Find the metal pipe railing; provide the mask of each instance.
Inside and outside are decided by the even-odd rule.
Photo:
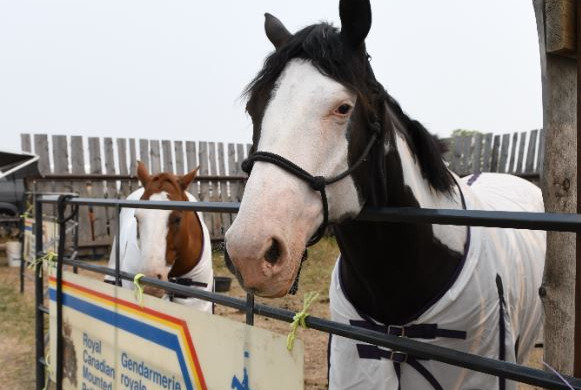
[[[417,357],[437,360],[449,364],[505,378],[551,389],[570,389],[558,376],[547,372],[445,348],[421,342],[342,324],[320,318],[309,316],[306,320],[307,326],[313,329],[400,351]],[[391,222],[489,226],[571,232],[581,231],[581,216],[574,214],[555,214],[460,210],[443,210],[404,208],[365,209],[358,219],[382,223]],[[66,222],[65,209],[67,205],[75,206],[84,205],[115,207],[119,221],[119,210],[124,207],[153,209],[188,210],[212,212],[238,212],[239,203],[217,202],[136,201],[107,199],[73,198],[62,196],[46,196],[36,200],[35,207],[37,226],[41,226],[42,218],[42,203],[56,203],[58,207],[58,221],[61,234],[59,238],[59,255],[57,263],[57,289],[62,283],[62,265],[65,264],[121,279],[132,280],[135,275],[121,271],[119,264],[119,222],[116,231],[117,244],[115,250],[117,257],[115,269],[94,265],[71,259],[65,259],[64,252],[66,230],[64,226]],[[252,324],[256,314],[292,323],[295,313],[290,311],[261,304],[255,303],[253,295],[248,295],[246,301],[226,296],[143,276],[140,282],[177,294],[207,300],[214,303],[236,308],[246,312],[246,322]],[[37,389],[41,390],[38,383],[44,383],[44,367],[41,363],[43,358],[39,356],[40,344],[44,352],[44,342],[38,338],[41,330],[43,336],[42,311],[37,309]],[[57,389],[62,389],[62,358],[57,360]],[[581,389],[581,379],[565,377],[575,389]],[[57,335],[57,357],[62,353],[61,331]],[[37,252],[42,251],[42,237],[39,237],[37,228]],[[37,272],[37,287],[40,287],[42,298],[42,274]],[[57,291],[57,316],[62,307],[62,302]],[[37,307],[41,307],[42,300],[39,301],[37,289]],[[42,265],[36,265],[38,271]]]

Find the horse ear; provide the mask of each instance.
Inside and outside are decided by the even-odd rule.
[[[179,178],[179,182],[182,189],[183,190],[185,191],[189,186],[196,176],[199,168],[199,165],[198,167]]]
[[[146,167],[144,163],[140,161],[137,161],[137,176],[143,187],[147,187],[149,183],[151,178]]]
[[[265,13],[265,31],[268,38],[275,47],[277,49],[282,46],[285,42],[293,36],[286,28],[279,19],[269,13]]]
[[[370,29],[372,20],[371,13],[370,0],[340,0],[339,10],[342,28],[341,26],[341,38],[344,43],[352,49],[357,49],[364,41]]]

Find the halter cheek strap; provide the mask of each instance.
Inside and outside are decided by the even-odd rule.
[[[329,216],[328,203],[326,191],[326,186],[342,180],[353,172],[365,161],[377,139],[381,128],[378,122],[374,122],[370,127],[374,130],[369,141],[362,154],[358,159],[351,167],[339,174],[330,178],[326,178],[322,176],[314,176],[305,170],[289,160],[277,154],[265,151],[258,151],[249,156],[242,164],[242,170],[249,175],[255,162],[259,161],[273,164],[290,173],[307,183],[314,191],[320,191],[323,209],[323,222],[307,243],[307,247],[316,244],[323,236],[326,228],[329,223]]]

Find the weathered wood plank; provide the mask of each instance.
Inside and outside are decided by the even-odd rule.
[[[156,174],[161,172],[161,161],[160,144],[158,140],[150,140],[150,154],[151,166],[150,173],[152,174]]]
[[[498,172],[499,151],[500,143],[501,138],[500,135],[495,135],[493,139],[493,143],[491,155],[491,164],[490,166],[491,172]]]
[[[30,134],[21,134],[21,150],[25,152],[32,152],[31,138]]]
[[[576,48],[576,9],[574,0],[545,0],[546,34],[546,49],[548,53],[566,55],[574,55]]]
[[[491,170],[491,159],[492,141],[493,137],[492,133],[487,133],[484,137],[483,157],[482,162],[482,172],[490,172]]]
[[[52,172],[50,164],[49,151],[48,136],[45,134],[34,134],[33,138],[34,140],[34,153],[39,156],[38,165],[38,170],[41,175],[49,174]],[[53,183],[43,181],[38,183],[35,187],[37,192],[41,193],[54,192]],[[50,204],[43,205],[43,213],[46,215],[54,215],[55,208]]]
[[[518,141],[518,132],[514,132],[516,133],[513,133],[511,145],[510,159],[509,163],[508,170],[507,172],[512,173],[514,173],[515,168],[516,154],[516,148]]]
[[[198,161],[200,167],[198,172],[202,176],[210,175],[209,174],[208,143],[209,142],[199,142]],[[205,180],[200,182],[200,201],[210,201],[210,183]],[[211,229],[212,225],[212,213],[204,213],[204,220],[208,228]]]
[[[461,141],[462,155],[461,162],[461,166],[459,170],[459,175],[464,176],[470,173],[471,169],[470,170],[471,162],[470,163],[471,156],[471,152],[472,136],[468,135],[464,135],[460,137]]]
[[[534,173],[535,163],[534,165],[536,151],[537,141],[537,136],[538,130],[531,130],[529,138],[529,143],[526,156],[525,165],[525,173]]]
[[[174,141],[174,151],[176,164],[175,169],[176,174],[178,175],[182,175],[186,173],[185,171],[184,156],[183,142],[181,141]]]
[[[117,138],[118,163],[120,175],[129,175],[129,171],[127,163],[127,140],[124,138]],[[131,186],[129,180],[121,180],[120,183],[119,193],[119,197],[125,198],[129,195]]]
[[[237,175],[239,174],[238,170],[239,168],[237,164],[236,155],[236,148],[234,143],[228,143],[227,147],[228,171],[228,175]],[[227,200],[230,201],[237,202],[236,196],[239,190],[239,181],[229,181],[228,186],[229,191],[227,195]],[[236,214],[230,214],[230,226],[235,218]]]
[[[481,155],[482,151],[482,147],[483,135],[480,133],[478,133],[474,135],[474,149],[472,159],[472,173],[480,173],[481,171],[482,157]]]
[[[507,172],[507,166],[508,154],[510,139],[510,134],[504,134],[502,137],[500,152],[498,171],[499,172],[503,173]]]
[[[113,142],[111,137],[104,138],[105,162],[105,170],[107,174],[114,175],[117,173],[115,164]],[[106,212],[108,217],[108,232],[110,237],[114,237],[116,233],[117,214],[115,208],[106,208]],[[117,189],[117,182],[109,179],[106,183],[106,192],[105,196],[108,198],[118,198],[119,196]]]
[[[527,133],[525,132],[521,132],[520,134],[519,149],[518,153],[517,166],[515,172],[519,173],[523,173],[523,166],[524,152],[526,140],[526,137]]]
[[[171,141],[167,140],[163,140],[162,142],[163,160],[163,172],[174,173],[173,155]]]
[[[52,171],[50,165],[48,137],[46,134],[34,134],[35,154],[39,156],[38,167],[40,174],[50,174]]]
[[[537,165],[536,170],[539,174],[543,172],[544,161],[545,151],[545,135],[546,133],[544,129],[540,129],[539,136],[539,144],[538,161]]]
[[[216,143],[214,142],[208,142],[209,156],[209,174],[213,176],[219,175],[219,172],[217,168]],[[212,237],[219,238],[223,238],[223,227],[222,218],[220,213],[212,213],[212,228],[211,226]],[[210,181],[211,190],[210,201],[216,202],[220,200],[219,193],[219,181]]]
[[[245,145],[243,144],[237,144],[237,168],[240,175],[243,171],[241,167],[242,162],[243,162],[247,155],[246,153],[245,155]],[[244,191],[244,185],[245,184],[241,183],[238,187],[238,191],[236,195],[236,199],[240,199],[238,201],[242,199]],[[247,147],[246,150],[250,150]]]
[[[151,170],[149,154],[149,140],[147,139],[140,139],[139,142],[139,148],[140,152],[139,155],[139,159],[149,171]]]
[[[108,238],[107,229],[107,218],[105,210],[103,207],[92,207],[93,228],[92,241]],[[102,170],[101,147],[100,137],[88,137],[89,147],[89,156],[90,174],[100,174],[104,171]],[[92,182],[90,193],[91,197],[103,198],[105,193],[103,181],[97,180]]]
[[[137,165],[137,156],[136,143],[135,139],[131,138],[129,140],[129,174],[136,175]],[[139,186],[138,180],[130,180],[130,186],[131,192],[135,191]]]
[[[69,164],[69,157],[67,136],[63,135],[52,135],[52,144],[53,160],[54,164],[53,171],[56,174],[66,174],[70,173]],[[54,191],[61,193],[69,193],[73,191],[72,182],[68,181],[58,181],[54,183]]]
[[[457,173],[459,173],[461,169],[461,161],[463,144],[462,140],[463,139],[459,136],[453,138],[453,151],[451,157],[451,166],[453,171]]]
[[[83,139],[83,136],[71,136],[70,145],[71,143],[71,168],[73,174],[85,174],[85,163]],[[92,241],[91,232],[92,229],[90,219],[88,206],[80,206],[78,212],[79,217],[78,221],[79,225],[78,230],[78,235],[79,243],[85,244]],[[73,181],[73,191],[82,197],[88,197],[89,195],[86,181]]]
[[[227,176],[228,172],[226,171],[225,156],[225,152],[224,143],[221,142],[217,144],[218,167],[219,175],[223,176]],[[219,200],[222,201],[229,201],[228,196],[227,189],[228,183],[224,180],[219,182],[220,195]],[[224,234],[228,230],[231,224],[231,219],[229,214],[221,214],[222,222],[222,229]]]
[[[193,141],[186,141],[186,156],[187,168],[188,172],[198,168],[199,164],[198,163],[198,159],[196,143]],[[200,199],[199,182],[195,181],[189,186],[189,192],[194,195],[198,199]],[[201,173],[198,171],[198,176]]]
[[[232,176],[239,174],[239,167],[237,163],[236,154],[236,149],[235,144],[229,142],[227,146],[228,154],[228,174]],[[230,192],[228,198],[229,201],[237,202],[236,195],[238,192],[238,181],[229,181],[229,188]]]

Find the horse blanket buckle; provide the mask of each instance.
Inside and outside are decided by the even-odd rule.
[[[406,363],[408,359],[408,354],[403,352],[397,351],[392,351],[394,350],[390,351],[389,352],[389,356],[388,354],[387,359],[391,360],[395,363]]]
[[[387,329],[387,334],[400,337],[406,337],[405,330],[406,330],[404,326],[393,325],[389,325]]]

